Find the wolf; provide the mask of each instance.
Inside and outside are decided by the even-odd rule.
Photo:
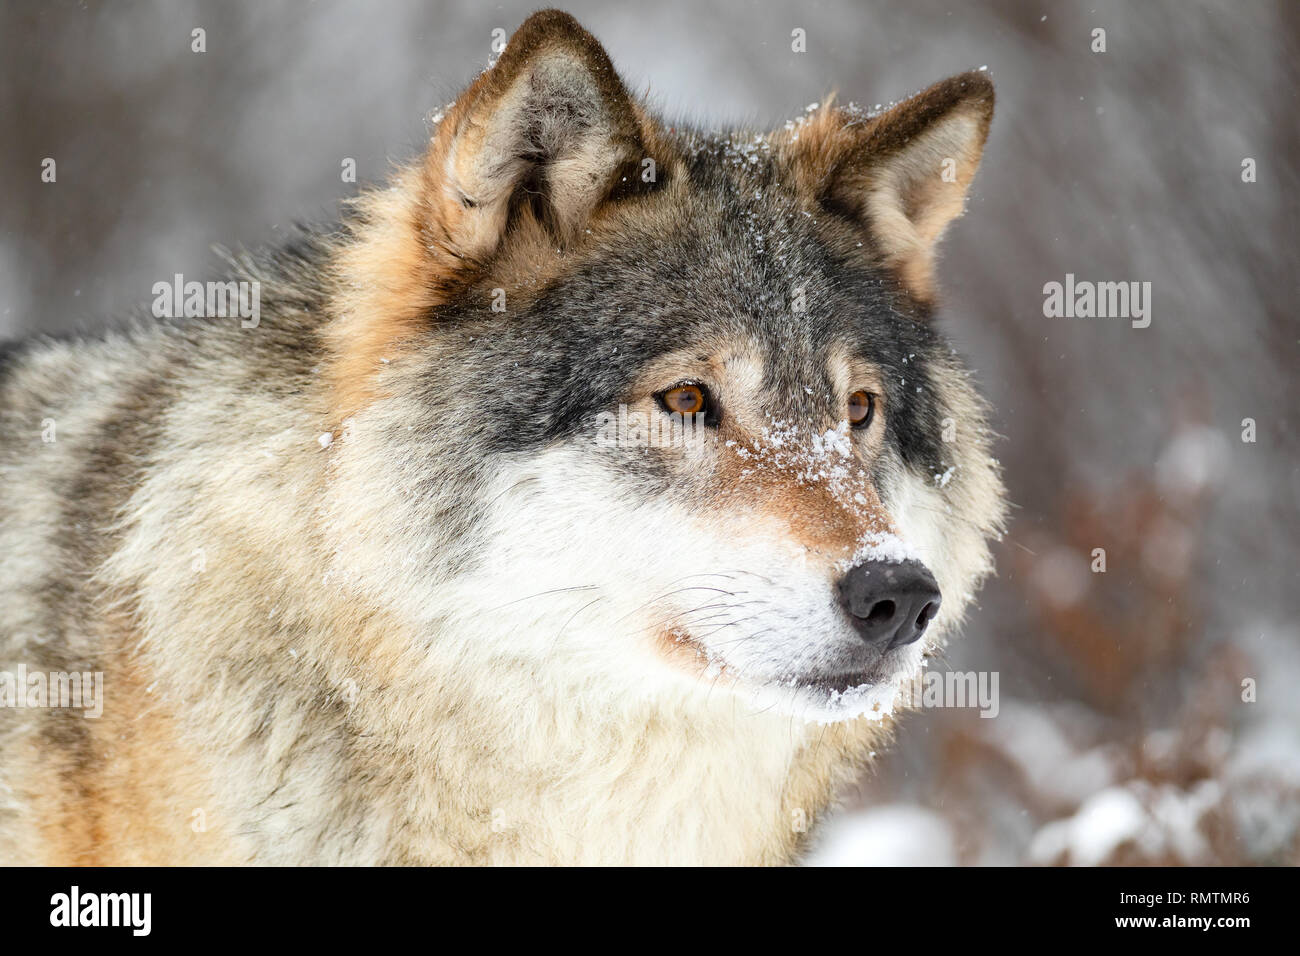
[[[967,370],[936,329],[936,243],[964,206],[991,123],[994,93],[986,72],[963,73],[875,114],[830,98],[774,131],[696,129],[667,120],[629,93],[600,44],[565,12],[529,16],[494,63],[436,118],[426,152],[347,206],[335,226],[303,229],[281,249],[230,257],[228,281],[256,283],[261,318],[143,317],[91,340],[19,342],[6,348],[0,380],[0,673],[103,674],[102,716],[28,699],[12,680],[0,711],[0,859],[9,864],[784,864],[799,861],[837,794],[889,740],[898,691],[950,637],[990,566],[1005,501],[984,405]],[[652,440],[600,440],[600,431],[668,418],[692,426],[645,429]]]

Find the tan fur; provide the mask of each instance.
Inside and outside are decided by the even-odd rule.
[[[150,675],[125,646],[105,663],[113,678],[114,696],[123,703],[107,711],[101,720],[87,723],[90,735],[89,752],[77,766],[61,768],[42,785],[44,840],[32,862],[49,865],[129,866],[133,865],[240,864],[248,860],[223,822],[207,781],[214,769],[203,755],[186,747],[173,711],[152,694]]]
[[[852,555],[858,542],[867,534],[894,534],[896,530],[869,477],[858,474],[847,488],[837,490],[819,482],[801,481],[796,470],[778,460],[756,463],[730,455],[718,479],[735,490],[735,507],[743,513],[750,510],[765,514],[785,527],[789,538],[816,554],[828,556],[832,561],[844,560]],[[853,494],[862,496],[854,502]]]
[[[922,303],[934,299],[934,248],[949,223],[963,212],[968,189],[975,176],[991,122],[994,98],[992,84],[985,73],[971,71],[938,84],[882,114],[869,117],[856,110],[836,107],[831,97],[815,112],[775,138],[788,154],[792,175],[810,194],[832,201],[869,223],[880,250],[883,264],[895,272],[908,292]],[[944,162],[951,159],[951,182],[944,179]]]
[[[436,269],[421,241],[421,206],[417,170],[405,170],[396,175],[396,189],[368,192],[359,199],[362,225],[357,229],[356,241],[342,248],[336,263],[338,316],[327,330],[334,358],[330,371],[335,391],[332,425],[336,426],[375,397],[374,378],[384,364],[420,327],[429,310],[445,300],[452,268]]]

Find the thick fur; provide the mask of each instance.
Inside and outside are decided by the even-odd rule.
[[[987,544],[1002,522],[1002,491],[980,401],[958,360],[932,327],[934,244],[962,205],[991,119],[992,88],[982,73],[953,78],[877,117],[829,103],[775,133],[706,133],[667,125],[629,97],[600,46],[564,13],[530,17],[501,56],[439,121],[428,154],[350,208],[338,229],[305,232],[292,246],[232,266],[233,277],[261,283],[262,320],[146,320],[97,341],[22,343],[0,360],[0,670],[103,671],[106,703],[99,721],[68,709],[0,709],[0,859],[9,863],[781,863],[793,861],[836,793],[887,740],[894,690],[951,631],[990,565]],[[835,598],[835,581],[853,562],[901,549],[926,563],[944,592],[941,612],[921,643],[873,656],[862,651]],[[593,440],[600,412],[661,415],[653,394],[684,380],[707,382],[722,410],[693,446],[613,448]],[[848,431],[844,397],[862,387],[880,396],[872,426]],[[944,158],[956,159],[956,180],[940,177]]]

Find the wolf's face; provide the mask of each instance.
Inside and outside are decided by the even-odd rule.
[[[930,322],[933,243],[961,206],[988,127],[992,89],[980,74],[956,78],[878,117],[827,106],[769,136],[671,131],[630,101],[594,40],[561,14],[545,13],[527,22],[502,56],[443,119],[424,167],[411,173],[419,251],[399,250],[420,276],[387,324],[366,321],[361,296],[350,322],[341,322],[339,376],[348,418],[336,471],[344,494],[374,502],[367,546],[339,546],[346,567],[435,630],[482,636],[453,651],[518,662],[540,676],[591,679],[618,695],[736,691],[757,705],[830,720],[888,707],[897,684],[958,617],[988,566],[987,540],[1002,519],[1001,492],[978,397]]]

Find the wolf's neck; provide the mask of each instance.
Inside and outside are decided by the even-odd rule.
[[[449,659],[430,662],[430,649],[387,618],[358,609],[286,609],[299,589],[286,582],[280,600],[237,622],[232,607],[199,609],[223,617],[219,628],[186,632],[183,620],[158,620],[157,638],[140,647],[158,699],[193,699],[195,674],[203,678],[204,705],[177,709],[184,745],[206,765],[213,804],[241,845],[234,855],[259,862],[380,863],[606,863],[721,864],[782,863],[792,859],[833,796],[888,731],[865,720],[819,727],[753,708],[727,694],[696,694],[611,708],[574,689],[543,688],[526,669]],[[179,599],[158,610],[162,617],[183,605]]]
[[[866,722],[821,727],[803,724],[774,713],[755,713],[738,699],[725,696],[636,705],[611,713],[587,713],[571,702],[522,693],[510,704],[505,703],[519,687],[499,681],[496,699],[452,699],[455,689],[443,686],[419,759],[426,771],[407,780],[420,823],[408,818],[395,852],[401,858],[449,862],[719,864],[781,863],[791,860],[837,790],[857,769],[883,728]]]

